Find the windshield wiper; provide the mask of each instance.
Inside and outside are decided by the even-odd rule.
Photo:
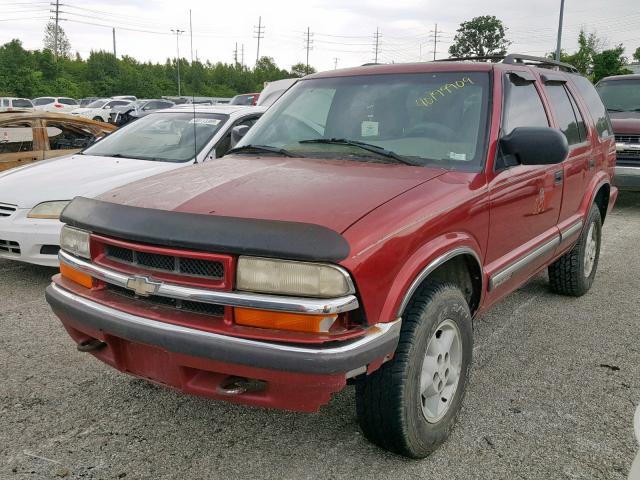
[[[96,156],[115,158],[132,159],[137,160],[157,161],[162,160],[156,157],[140,156],[129,155],[120,153],[115,153],[117,154],[96,154]]]
[[[228,151],[227,154],[240,152],[245,151],[253,151],[273,153],[288,157],[302,157],[302,155],[297,155],[292,153],[287,150],[282,148],[265,145],[252,145],[250,144],[242,146],[233,148]]]
[[[607,111],[612,112],[624,112],[626,111],[622,109],[612,108],[607,108]]]
[[[393,159],[400,163],[413,166],[422,166],[422,164],[400,155],[396,153],[373,144],[342,138],[319,138],[315,139],[302,140],[297,143],[310,144],[314,143],[321,144],[347,145],[351,146],[355,146],[370,152],[375,153],[386,158]]]

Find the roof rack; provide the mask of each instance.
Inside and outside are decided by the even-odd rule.
[[[534,66],[544,68],[556,68],[571,73],[579,73],[575,67],[566,63],[547,58],[520,54],[511,54],[507,55],[473,56],[453,58],[438,60],[439,61],[474,61],[491,60],[500,61],[505,64]]]

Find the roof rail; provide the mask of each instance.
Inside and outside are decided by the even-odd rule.
[[[552,68],[556,67],[570,73],[579,73],[575,67],[566,63],[547,58],[520,54],[510,54],[506,55],[474,56],[460,57],[436,60],[449,62],[462,61],[484,61],[489,60],[496,61],[500,61],[505,64],[517,65],[517,64],[541,67],[542,68]]]
[[[571,73],[578,73],[577,68],[570,64],[547,58],[520,54],[509,54],[503,58],[503,63],[508,64],[522,64],[542,67],[544,68],[553,67],[557,67]]]

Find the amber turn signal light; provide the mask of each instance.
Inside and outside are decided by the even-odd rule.
[[[337,315],[309,315],[240,308],[235,308],[235,323],[239,325],[263,328],[293,331],[313,333],[327,333],[337,318]]]
[[[87,288],[93,288],[93,278],[90,276],[75,269],[64,263],[60,263],[60,271],[61,275],[65,278],[81,285]]]

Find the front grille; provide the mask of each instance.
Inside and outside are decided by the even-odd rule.
[[[200,302],[182,300],[178,299],[160,296],[140,297],[136,296],[134,292],[125,288],[110,284],[106,284],[106,288],[111,292],[147,303],[160,306],[165,306],[192,313],[222,317],[224,314],[224,306]]]
[[[123,263],[147,269],[182,275],[220,280],[224,277],[224,267],[221,262],[208,260],[144,252],[138,251],[109,244],[105,244],[105,256],[112,261]]]
[[[17,206],[8,204],[0,203],[0,218],[3,217],[8,217],[12,215],[17,209]]]
[[[640,144],[640,135],[615,135],[615,139],[617,143],[638,144]]]
[[[19,255],[21,253],[20,246],[18,242],[5,240],[0,239],[0,252],[10,253]]]

